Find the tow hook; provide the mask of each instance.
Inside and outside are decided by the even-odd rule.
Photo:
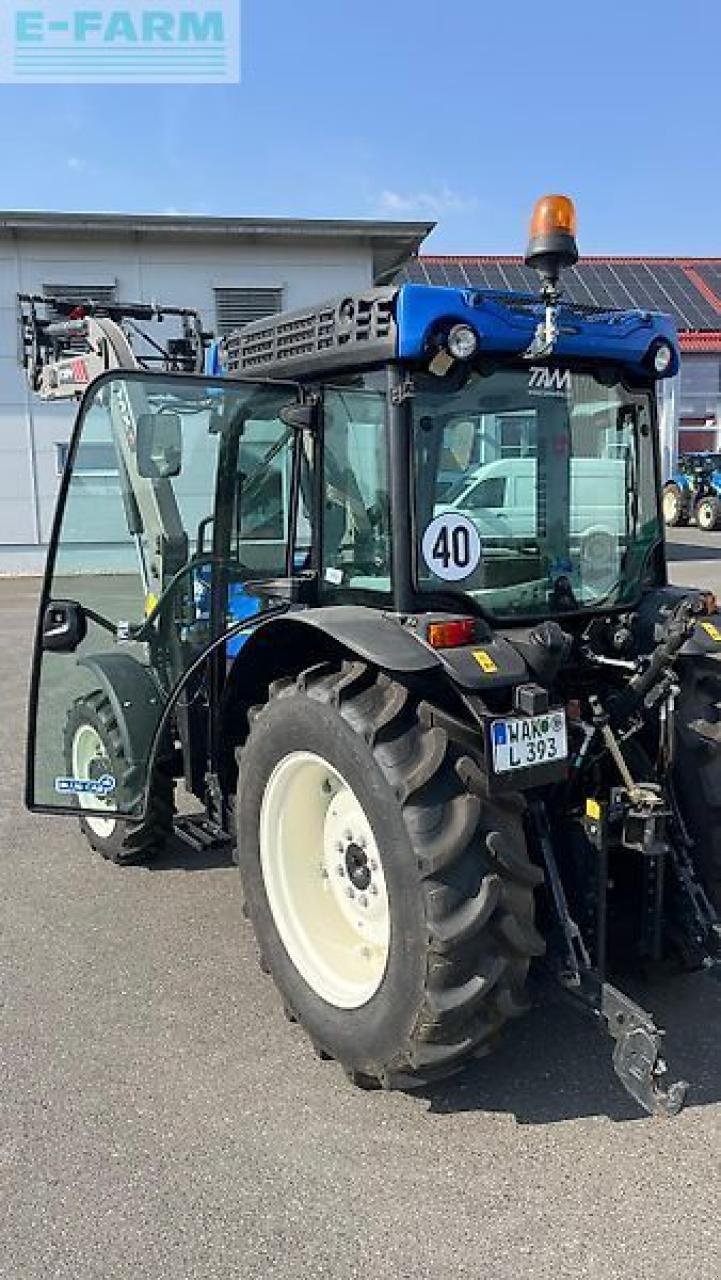
[[[662,1082],[667,1072],[667,1066],[662,1053],[663,1031],[658,1029],[646,1011],[609,983],[602,985],[600,1013],[614,1042],[613,1061],[614,1069],[625,1088],[649,1114],[663,1116],[675,1116],[683,1108],[689,1088],[687,1081],[679,1080],[664,1088]]]

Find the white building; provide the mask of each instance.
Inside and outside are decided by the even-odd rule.
[[[17,293],[76,295],[198,308],[208,329],[219,333],[274,311],[304,305],[392,278],[433,227],[430,223],[408,222],[229,218],[153,215],[22,213],[0,213],[0,572],[38,573],[44,562],[58,484],[74,414],[74,406],[43,404],[28,391],[18,360]]]

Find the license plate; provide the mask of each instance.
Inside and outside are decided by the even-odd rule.
[[[491,737],[494,772],[499,773],[561,761],[567,756],[567,743],[565,715],[559,711],[552,711],[542,715],[514,717],[494,720],[491,725]]]

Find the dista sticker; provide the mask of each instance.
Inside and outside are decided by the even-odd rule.
[[[111,774],[105,774],[96,779],[78,778],[66,776],[55,777],[55,791],[59,794],[73,794],[78,795],[87,794],[104,798],[116,789],[116,779]]]
[[[474,572],[480,562],[482,551],[480,536],[476,527],[468,517],[451,512],[446,512],[434,518],[425,529],[422,541],[422,552],[426,565],[437,578],[448,581],[456,581],[467,577]]]

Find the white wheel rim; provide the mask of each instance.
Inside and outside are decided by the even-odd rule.
[[[92,724],[87,723],[79,726],[74,735],[72,745],[72,774],[74,778],[88,780],[97,776],[97,772],[93,767],[97,761],[107,761],[107,750],[100,735]],[[99,808],[114,812],[117,804],[108,796],[104,797],[96,795],[79,793],[78,798],[80,807],[84,810],[91,810],[95,816]],[[85,820],[96,835],[102,839],[107,839],[112,835],[116,825],[115,819],[93,816],[86,812]]]
[[[309,752],[292,752],[277,764],[266,785],[260,816],[260,864],[268,902],[277,929],[289,957],[308,985],[326,1002],[342,1009],[357,1008],[368,1002],[381,985],[387,965],[390,942],[390,916],[388,895],[381,859],[369,821],[357,797],[340,773],[319,756]]]
[[[677,503],[676,496],[672,493],[666,493],[663,498],[663,509],[664,517],[667,522],[674,519],[676,515]]]

